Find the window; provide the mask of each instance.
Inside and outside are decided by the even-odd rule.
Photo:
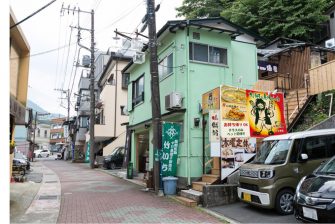
[[[300,139],[295,139],[293,143],[293,144],[290,157],[290,162],[292,163],[296,163],[298,160],[299,150],[302,140]]]
[[[227,49],[215,47],[203,44],[198,44],[190,42],[189,47],[189,54],[190,60],[194,61],[198,61],[208,63],[216,64],[227,65]]]
[[[327,140],[327,136],[316,136],[314,137],[310,137],[305,139],[305,143],[303,149],[303,153],[305,153],[307,154],[309,159],[313,160],[314,159],[320,159],[328,157],[326,155]]]
[[[133,92],[132,98],[132,102],[133,106],[135,106],[144,101],[144,75],[143,75],[137,79],[137,80],[133,82],[133,89],[132,94]]]
[[[44,133],[44,138],[45,138],[49,137],[47,135],[47,130],[45,130]]]
[[[121,115],[123,115],[127,116],[127,111],[125,111],[126,109],[124,105],[122,105],[121,107],[120,105]]]
[[[88,126],[88,117],[80,117],[80,128],[87,128]]]
[[[127,89],[128,87],[130,77],[129,73],[123,73],[122,76],[122,89]]]
[[[158,68],[159,78],[161,80],[166,77],[172,74],[173,72],[173,53],[169,54],[169,55],[159,62]]]
[[[335,135],[331,135],[330,137],[329,135],[328,148],[328,157],[331,157],[335,155]]]

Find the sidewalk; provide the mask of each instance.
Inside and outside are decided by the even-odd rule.
[[[38,161],[36,161],[31,163],[31,170],[27,177],[27,181],[23,183],[10,183],[10,223],[56,223],[59,214],[61,197],[60,199],[61,188],[58,176],[51,170]]]

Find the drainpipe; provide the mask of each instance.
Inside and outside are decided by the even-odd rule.
[[[187,68],[187,75],[186,73],[187,81],[187,90],[186,92],[187,106],[189,109],[189,101],[190,103],[189,94],[189,77],[190,73],[189,64],[189,20],[187,20],[187,30],[185,51],[185,55]],[[190,172],[190,134],[191,133],[190,129],[189,110],[187,110],[186,113],[187,129],[186,129],[188,133],[187,140],[187,146],[186,144],[187,150],[187,171],[188,185],[192,184],[191,183]]]
[[[117,114],[117,95],[118,81],[117,76],[118,78],[118,58],[116,58],[115,73],[115,103],[114,118],[114,137],[116,137],[116,122],[117,118],[116,120]]]

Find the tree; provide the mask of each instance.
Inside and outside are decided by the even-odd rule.
[[[183,15],[187,18],[197,18],[207,16],[209,17],[216,14],[218,9],[222,9],[220,15],[225,18],[241,26],[251,30],[270,40],[275,38],[281,36],[307,41],[313,41],[314,34],[326,28],[325,23],[328,17],[324,15],[325,10],[333,4],[334,4],[335,0],[249,0],[220,0],[222,1],[208,0],[204,1],[198,0],[184,0],[183,5],[179,8],[177,8],[179,15]]]
[[[219,17],[221,12],[224,10],[225,5],[222,0],[184,0],[182,6],[176,9],[178,12],[177,16],[184,16],[188,19],[202,18],[205,17]]]

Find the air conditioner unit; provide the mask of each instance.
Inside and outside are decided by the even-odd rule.
[[[325,47],[328,48],[335,48],[335,38],[332,38],[328,40],[325,42]]]
[[[170,94],[165,96],[165,109],[168,110],[173,110],[180,109],[182,106],[182,95],[179,93],[175,92],[171,92]]]
[[[143,52],[136,52],[133,57],[133,62],[136,64],[141,64],[145,62],[145,53]]]

